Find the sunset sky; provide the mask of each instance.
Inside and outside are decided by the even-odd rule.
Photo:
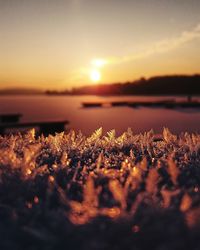
[[[173,74],[187,74],[200,73],[200,0],[194,0],[0,0],[0,88],[23,87],[50,89],[63,89],[97,83],[125,82],[137,79],[143,76],[148,77],[156,75]]]

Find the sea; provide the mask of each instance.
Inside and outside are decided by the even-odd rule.
[[[0,114],[13,114],[18,113],[22,114],[20,122],[39,122],[68,120],[70,122],[66,127],[67,132],[71,129],[77,131],[81,130],[83,134],[88,135],[92,134],[98,128],[102,127],[104,134],[115,128],[117,136],[121,134],[129,128],[131,128],[134,133],[142,133],[153,129],[156,134],[162,133],[163,127],[167,127],[172,133],[177,134],[184,132],[196,133],[200,133],[200,108],[180,108],[170,109],[154,107],[149,108],[145,107],[127,107],[129,106],[113,107],[108,106],[102,107],[84,108],[82,105],[83,102],[101,102],[108,103],[114,101],[120,102],[124,101],[128,101],[132,102],[137,101],[154,101],[167,100],[186,101],[186,97],[168,96],[118,96],[89,96],[85,95],[81,96],[58,96],[38,95],[28,96],[22,95],[14,96],[0,96]],[[200,97],[193,97],[193,99],[200,101]]]

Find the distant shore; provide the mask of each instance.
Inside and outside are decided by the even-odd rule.
[[[180,75],[158,76],[152,77],[147,79],[143,78],[131,82],[119,83],[106,84],[86,85],[82,87],[77,87],[70,90],[42,90],[38,89],[18,88],[9,88],[0,90],[0,95],[40,95],[44,94],[49,95],[88,95],[111,96],[133,95],[138,96],[174,96],[172,95],[181,96],[200,96],[200,74],[196,74],[194,75]]]

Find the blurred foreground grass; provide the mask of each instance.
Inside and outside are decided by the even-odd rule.
[[[98,129],[88,139],[80,133],[76,134],[73,130],[67,134],[63,133],[52,136],[35,138],[34,130],[24,135],[12,135],[0,138],[0,249],[49,249],[96,249],[161,249],[200,249],[200,135],[184,133],[178,136],[171,134],[169,130],[165,128],[162,137],[158,141],[152,131],[142,134],[134,135],[130,129],[119,137],[115,137],[115,130],[108,132],[106,136],[102,136],[102,129]]]

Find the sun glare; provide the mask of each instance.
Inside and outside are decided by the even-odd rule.
[[[107,62],[103,59],[94,59],[91,63],[92,65],[99,68],[104,66]]]
[[[91,71],[90,76],[90,77],[93,82],[97,82],[101,79],[101,75],[99,71],[95,69]]]

